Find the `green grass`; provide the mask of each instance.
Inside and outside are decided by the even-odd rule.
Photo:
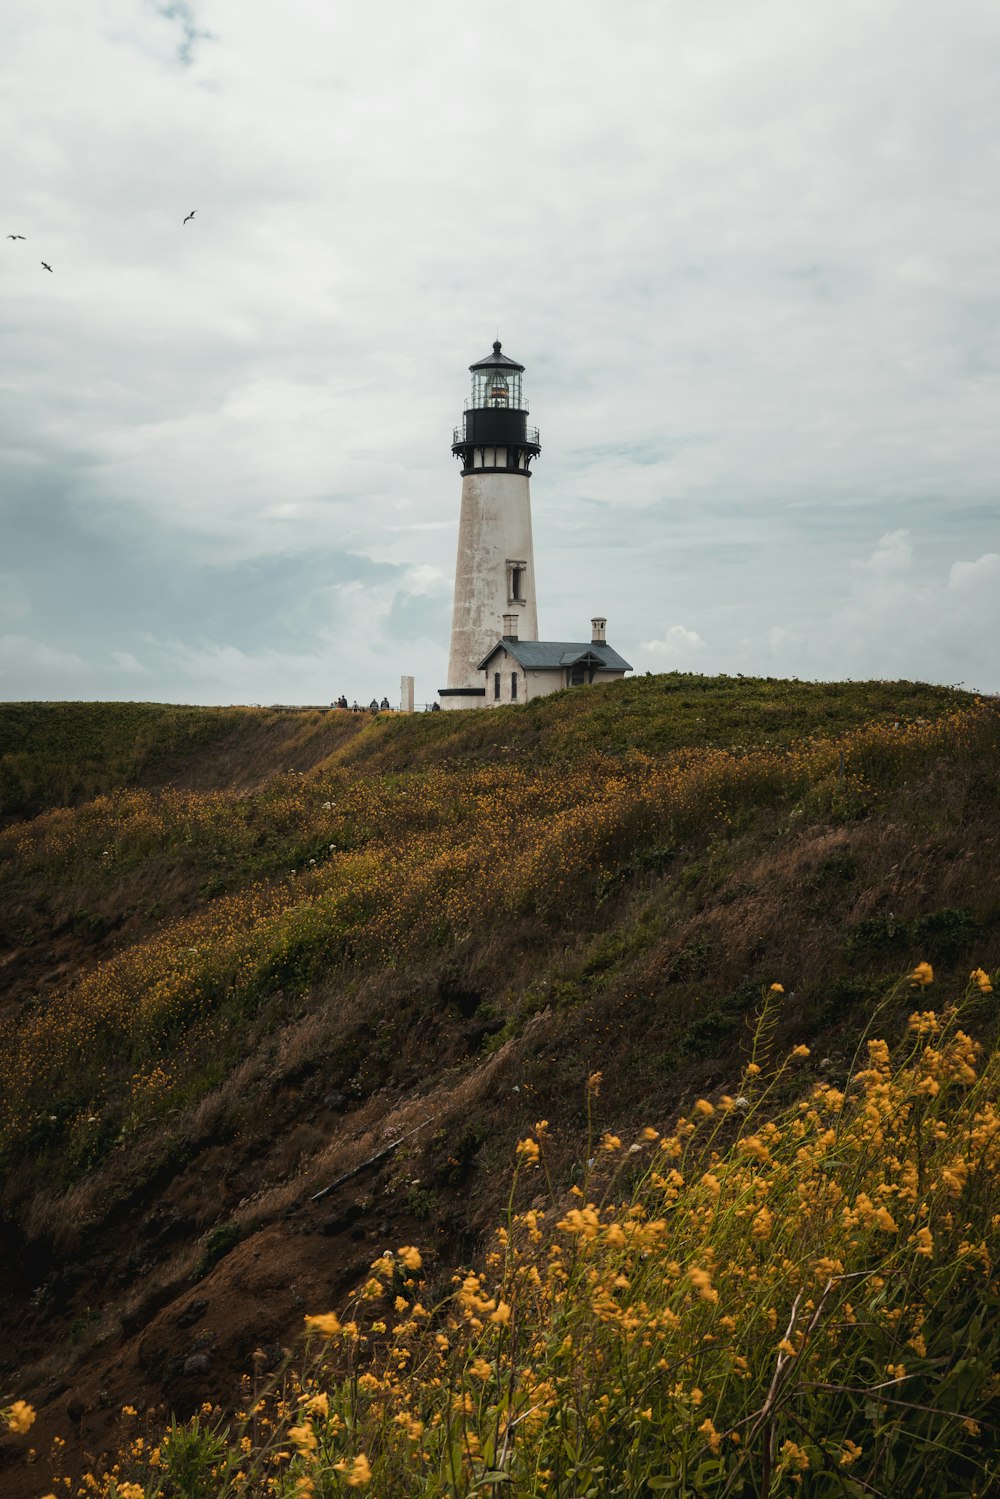
[[[519,706],[375,720],[339,757],[342,763],[386,771],[448,761],[463,762],[529,756],[531,763],[560,763],[590,752],[622,757],[632,751],[659,754],[693,746],[750,747],[789,745],[812,734],[837,735],[862,723],[928,720],[973,700],[973,695],[951,687],[909,682],[812,683],[777,679],[669,673],[633,678],[584,690],[571,689]]]
[[[0,814],[27,815],[55,805],[69,805],[133,782],[143,771],[154,771],[176,753],[207,746],[245,722],[249,710],[175,706],[147,703],[31,703],[0,703]]]

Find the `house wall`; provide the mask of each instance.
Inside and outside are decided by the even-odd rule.
[[[504,650],[496,654],[491,661],[488,670],[480,675],[486,684],[486,697],[482,702],[485,707],[505,706],[511,703],[511,675],[515,670],[518,674],[518,703],[526,702],[562,689],[568,685],[566,670],[525,670]],[[619,672],[599,671],[595,674],[594,683],[620,680],[623,674]],[[501,680],[499,701],[494,696],[494,675],[499,670]],[[472,705],[466,701],[466,706]]]
[[[552,692],[560,690],[565,684],[565,673],[560,670],[545,671],[541,670],[527,672],[527,700],[546,695]]]
[[[518,676],[518,704],[557,690],[563,685],[563,673],[556,671],[526,671],[505,651],[494,656],[486,673],[481,675],[481,680],[485,679],[487,689],[485,703],[488,708],[511,704],[511,676],[515,671]],[[501,682],[499,701],[494,697],[494,675],[496,671],[500,673]]]

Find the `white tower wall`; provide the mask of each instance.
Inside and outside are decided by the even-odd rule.
[[[517,612],[519,638],[533,640],[538,638],[536,597],[528,474],[508,471],[468,473],[463,478],[448,677],[448,688],[483,687],[484,677],[476,667],[503,633],[503,614]],[[520,598],[512,597],[513,567],[520,568]],[[445,706],[470,707],[468,700],[445,698]]]

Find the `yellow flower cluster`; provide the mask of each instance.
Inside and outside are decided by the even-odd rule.
[[[474,1495],[502,1483],[510,1498],[543,1492],[572,1461],[571,1493],[592,1475],[613,1472],[621,1493],[639,1499],[651,1473],[683,1487],[686,1473],[708,1471],[732,1492],[754,1492],[779,1478],[791,1491],[824,1475],[829,1487],[877,1488],[887,1450],[912,1491],[940,1492],[952,1453],[958,1474],[982,1474],[982,1430],[996,1387],[989,1370],[1000,1353],[1000,1328],[980,1315],[993,1282],[997,1219],[991,1185],[1000,1173],[1000,1056],[984,1055],[950,1012],[914,1015],[902,1057],[876,1039],[842,1089],[819,1082],[799,1101],[769,1116],[759,1101],[636,1133],[634,1155],[620,1139],[591,1162],[588,1196],[517,1209],[518,1190],[535,1191],[537,1178],[514,1179],[515,1201],[481,1270],[461,1269],[436,1304],[422,1275],[426,1255],[412,1244],[380,1257],[370,1268],[380,1286],[406,1276],[407,1293],[377,1321],[365,1323],[366,1289],[346,1312],[309,1316],[311,1370],[289,1398],[278,1389],[251,1416],[257,1436],[237,1451],[244,1484],[220,1491],[228,1499],[308,1497],[370,1484],[377,1493]],[[622,1159],[643,1161],[634,1193],[610,1200]],[[976,1364],[962,1363],[972,1336],[983,1340]],[[921,1425],[893,1418],[897,1408],[921,1410]]]

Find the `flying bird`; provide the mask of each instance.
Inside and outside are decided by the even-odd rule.
[[[13,240],[24,240],[25,236],[18,234],[8,234],[6,238]]]
[[[192,210],[190,214],[182,221],[184,225],[185,224],[194,217],[197,210]]]
[[[52,273],[52,267],[47,263],[43,261],[41,264],[43,268]]]

